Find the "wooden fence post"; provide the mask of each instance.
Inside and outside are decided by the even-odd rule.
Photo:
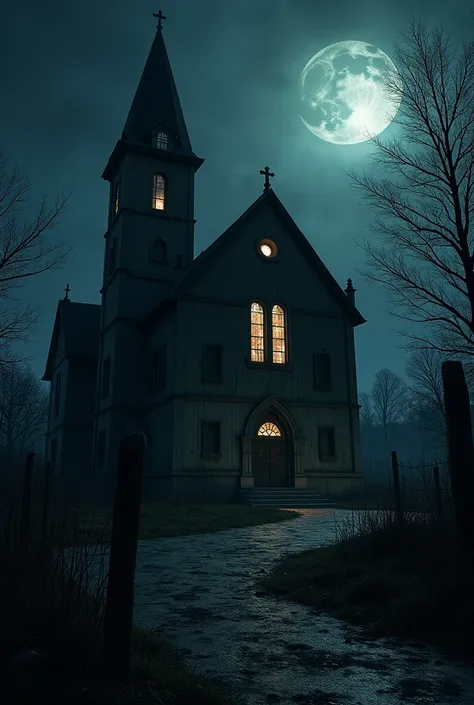
[[[460,361],[447,361],[442,364],[442,376],[446,417],[449,472],[455,517],[455,524],[458,547],[461,554],[467,554],[471,561],[474,557],[474,523],[472,519],[474,512],[474,452],[471,423],[469,396],[462,365]]]
[[[391,452],[393,478],[394,488],[395,505],[396,517],[397,523],[402,524],[404,520],[402,504],[401,498],[397,456],[396,450]]]
[[[143,465],[146,448],[146,438],[144,432],[138,431],[124,437],[121,443],[113,511],[109,569],[104,622],[103,671],[106,678],[124,682],[129,681],[130,669],[130,654],[133,617],[134,583],[142,487]]]
[[[443,514],[442,496],[440,483],[439,472],[439,467],[434,465],[433,469],[435,492],[437,510],[438,518],[441,519]]]
[[[35,456],[31,451],[26,456],[25,470],[23,479],[22,494],[21,532],[21,543],[25,540],[29,531],[31,514],[32,494],[32,488],[33,472]]]

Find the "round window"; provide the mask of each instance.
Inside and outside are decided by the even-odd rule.
[[[260,242],[258,248],[261,254],[267,258],[272,258],[277,255],[278,249],[274,241],[269,239],[265,239]]]

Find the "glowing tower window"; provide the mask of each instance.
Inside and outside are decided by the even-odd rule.
[[[255,302],[251,306],[251,361],[258,362],[263,362],[265,353],[264,346],[264,311],[262,306],[259,303]]]
[[[280,305],[274,305],[272,309],[272,343],[273,363],[282,364],[286,363],[286,346],[285,323],[285,313],[283,309]]]
[[[165,204],[165,181],[164,177],[160,174],[155,174],[153,180],[153,190],[152,205],[153,209],[160,210],[164,210]]]

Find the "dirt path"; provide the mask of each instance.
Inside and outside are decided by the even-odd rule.
[[[212,534],[140,542],[137,562],[135,616],[136,623],[162,628],[183,651],[189,664],[222,681],[250,705],[269,703],[317,705],[398,705],[402,702],[427,705],[474,705],[474,668],[449,660],[422,644],[401,644],[393,640],[370,641],[362,637],[359,630],[327,616],[312,612],[310,608],[256,595],[255,580],[283,555],[331,543],[334,539],[334,514],[338,520],[348,513],[344,510],[302,510],[304,515],[293,521],[225,531]]]

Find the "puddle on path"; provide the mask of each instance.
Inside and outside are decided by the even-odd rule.
[[[135,595],[135,622],[154,628],[159,628],[172,638],[190,665],[223,682],[249,705],[276,703],[283,705],[474,705],[474,668],[448,659],[423,644],[403,644],[393,640],[369,640],[362,637],[360,629],[313,611],[305,606],[256,595],[255,581],[284,555],[331,543],[334,539],[334,516],[340,521],[348,512],[344,510],[317,509],[302,511],[304,516],[292,521],[202,535],[139,542]]]

